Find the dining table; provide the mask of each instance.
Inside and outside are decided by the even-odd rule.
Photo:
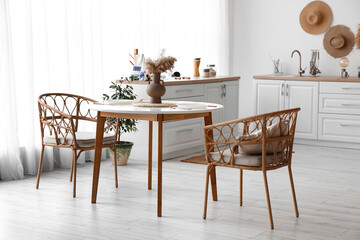
[[[89,104],[88,108],[93,111],[97,111],[96,139],[93,170],[93,177],[91,202],[96,204],[101,160],[103,137],[106,118],[110,117],[115,118],[131,119],[149,121],[148,154],[148,189],[151,190],[152,186],[152,174],[153,122],[158,122],[158,144],[157,149],[158,153],[157,172],[157,216],[162,217],[162,168],[163,160],[162,156],[163,150],[163,122],[197,118],[204,118],[204,125],[212,125],[212,112],[219,110],[224,107],[220,104],[203,102],[181,101],[163,101],[163,103],[169,107],[158,107],[136,106],[135,101],[124,101],[118,100],[116,101],[107,101]],[[213,200],[217,202],[216,176],[215,169],[214,167],[210,175],[212,194]],[[213,133],[211,133],[209,138],[213,138]]]

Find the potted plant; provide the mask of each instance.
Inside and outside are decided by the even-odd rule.
[[[134,142],[123,141],[119,140],[122,133],[137,131],[136,125],[138,121],[131,119],[120,119],[109,117],[105,120],[110,123],[104,130],[108,132],[114,131],[116,139],[116,157],[117,165],[126,165]],[[110,96],[106,94],[103,94],[103,100],[118,100],[122,99],[133,100],[137,98],[133,91],[133,87],[129,85],[122,87],[122,83],[118,84],[112,82],[109,88],[115,90],[115,93]],[[109,150],[109,155],[113,162],[114,163],[113,151]],[[116,133],[116,128],[118,130]]]

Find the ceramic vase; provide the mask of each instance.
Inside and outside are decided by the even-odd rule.
[[[151,83],[150,83],[146,89],[147,94],[150,96],[150,103],[161,103],[161,97],[165,94],[166,90],[166,89],[164,85],[159,82],[161,82],[160,77],[160,73],[155,73],[157,74],[153,74],[153,78]]]

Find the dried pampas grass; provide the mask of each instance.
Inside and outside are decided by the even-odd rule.
[[[173,69],[174,65],[174,63],[178,60],[174,57],[170,56],[165,57],[164,55],[164,51],[163,49],[160,55],[157,59],[154,60],[150,58],[147,58],[145,64],[146,62],[146,69],[149,74],[153,74],[165,72],[168,70],[169,70]]]
[[[359,23],[358,28],[355,40],[357,48],[358,49],[360,49],[360,25]]]

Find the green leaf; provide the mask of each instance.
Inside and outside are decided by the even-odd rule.
[[[125,85],[123,88],[122,84],[116,84],[115,82],[111,82],[110,89],[115,89],[115,93],[112,94],[111,97],[112,100],[127,99],[131,100],[136,99],[137,96],[135,95],[133,91],[133,87],[130,85]],[[121,134],[125,132],[132,132],[137,131],[136,125],[138,121],[131,119],[119,119],[120,126],[119,127],[120,134]],[[106,127],[105,126],[105,130],[114,131],[116,130],[116,125],[117,119],[115,118],[106,118],[107,123],[108,123]],[[103,94],[103,100],[108,100],[110,99],[109,95],[105,94]],[[134,76],[132,76],[133,80]]]

